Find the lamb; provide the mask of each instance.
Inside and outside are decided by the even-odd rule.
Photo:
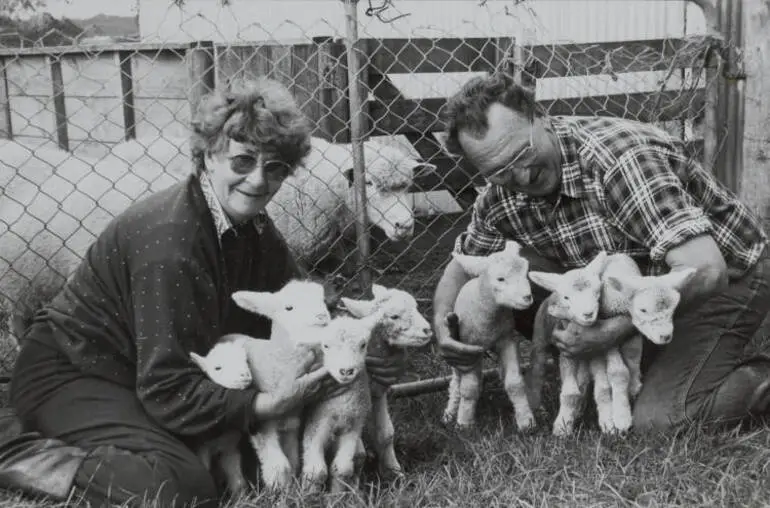
[[[341,266],[346,267],[344,261],[348,254],[344,241],[355,233],[355,189],[353,185],[353,170],[352,147],[348,144],[333,144],[314,136],[311,141],[312,150],[295,173],[287,179],[268,205],[267,211],[300,263],[310,271],[317,269],[320,273],[335,271]],[[366,215],[371,225],[382,230],[390,241],[401,241],[411,237],[414,229],[414,211],[408,191],[416,174],[434,170],[435,165],[415,160],[402,150],[372,140],[364,142],[364,155],[366,170]]]
[[[213,346],[206,356],[202,356],[194,352],[189,353],[191,360],[214,382],[224,387],[232,389],[244,389],[252,384],[253,379],[246,353],[245,345],[246,337],[224,337]],[[214,460],[218,459],[218,465],[224,473],[229,491],[236,496],[247,489],[248,484],[243,475],[239,445],[241,434],[237,432],[227,432],[216,438],[199,444],[196,448],[196,453],[209,471],[213,471]]]
[[[282,330],[293,338],[285,340],[268,340],[253,338],[244,342],[253,380],[262,391],[270,392],[306,373],[310,366],[307,361],[309,344],[319,340],[319,334],[329,324],[331,317],[325,303],[323,285],[312,281],[292,280],[276,292],[236,291],[231,295],[235,303],[246,310],[263,315],[280,324]],[[258,430],[249,438],[261,465],[263,482],[268,490],[279,490],[288,486],[299,469],[301,408],[283,418],[262,422]],[[236,334],[224,336],[228,338],[241,338],[246,336]]]
[[[432,330],[427,320],[419,312],[417,303],[413,296],[405,291],[372,284],[373,300],[356,300],[343,297],[342,302],[347,312],[353,317],[362,318],[382,311],[383,318],[375,325],[368,347],[368,354],[391,354],[395,348],[418,348],[427,345],[432,336]],[[381,476],[403,477],[403,470],[394,450],[394,429],[389,409],[385,388],[372,380],[371,385],[372,409],[365,431],[368,441],[374,446]]]
[[[543,381],[544,357],[549,338],[557,321],[572,320],[581,325],[590,326],[599,318],[607,318],[623,314],[630,314],[634,322],[640,322],[640,317],[634,316],[649,314],[647,307],[654,303],[656,311],[655,325],[644,329],[666,329],[665,320],[670,324],[673,311],[679,300],[677,288],[691,277],[694,271],[686,270],[682,274],[664,278],[642,277],[637,263],[627,254],[608,255],[603,250],[585,267],[571,270],[563,274],[556,274],[532,271],[529,275],[532,281],[553,292],[537,312],[533,341],[533,356],[531,376],[532,398],[534,405],[539,406]],[[572,433],[578,408],[590,376],[594,381],[594,398],[596,402],[600,428],[606,433],[625,432],[631,427],[631,399],[635,398],[642,386],[640,368],[643,337],[637,334],[620,346],[587,361],[581,361],[561,355],[559,361],[562,383],[559,412],[554,423],[553,434],[561,436]],[[645,333],[653,342],[660,343],[664,338],[661,334]],[[657,294],[665,295],[663,305],[657,305]],[[647,291],[635,291],[644,287]]]
[[[535,427],[535,419],[528,400],[526,387],[521,372],[517,334],[511,309],[524,309],[532,305],[531,287],[527,278],[529,262],[520,255],[520,245],[513,241],[507,241],[504,250],[485,256],[471,256],[453,253],[454,257],[468,274],[474,277],[462,287],[455,302],[454,311],[459,319],[459,337],[462,342],[479,345],[489,348],[495,347],[499,354],[499,367],[506,391],[514,407],[517,427],[521,431],[526,431]],[[481,363],[466,375],[453,368],[449,388],[448,402],[442,417],[443,424],[452,424],[455,420],[459,428],[469,428],[475,424],[475,412],[481,389]]]

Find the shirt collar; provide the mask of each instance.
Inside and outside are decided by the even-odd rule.
[[[217,238],[221,241],[222,237],[227,231],[232,229],[236,235],[238,230],[234,226],[222,207],[220,202],[215,193],[209,176],[206,171],[202,171],[199,178],[202,192],[208,207],[212,215],[217,233]],[[267,214],[261,211],[251,222],[259,234],[263,232],[267,219]]]

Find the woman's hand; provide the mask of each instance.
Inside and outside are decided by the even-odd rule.
[[[259,392],[254,401],[254,411],[259,419],[279,418],[314,401],[333,396],[346,388],[329,375],[328,370],[319,363],[312,349],[308,348],[301,361],[299,372],[308,372],[299,376],[290,383],[284,383],[275,390],[268,392]]]
[[[398,381],[404,373],[406,365],[406,356],[403,349],[395,349],[391,354],[375,355],[368,355],[366,358],[366,367],[372,381],[376,382],[386,388],[390,387]]]

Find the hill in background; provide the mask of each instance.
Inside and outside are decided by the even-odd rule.
[[[28,19],[14,19],[4,16],[0,16],[0,47],[29,47],[70,45],[82,43],[88,44],[97,42],[104,43],[126,41],[138,41],[140,36],[137,17],[129,17],[109,16],[101,14],[85,19],[54,18],[50,13],[40,13]]]

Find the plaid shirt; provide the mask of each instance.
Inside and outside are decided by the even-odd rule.
[[[731,278],[738,277],[753,266],[764,250],[767,238],[757,217],[694,159],[686,154],[682,141],[651,125],[617,118],[603,117],[553,117],[548,120],[559,141],[561,153],[562,185],[556,203],[489,184],[477,198],[467,230],[456,239],[455,250],[466,254],[483,255],[503,249],[505,239],[515,240],[569,269],[584,266],[600,251],[627,253],[635,259],[645,274],[659,274],[669,271],[663,259],[668,251],[696,235],[707,233],[713,237],[725,258]]]

